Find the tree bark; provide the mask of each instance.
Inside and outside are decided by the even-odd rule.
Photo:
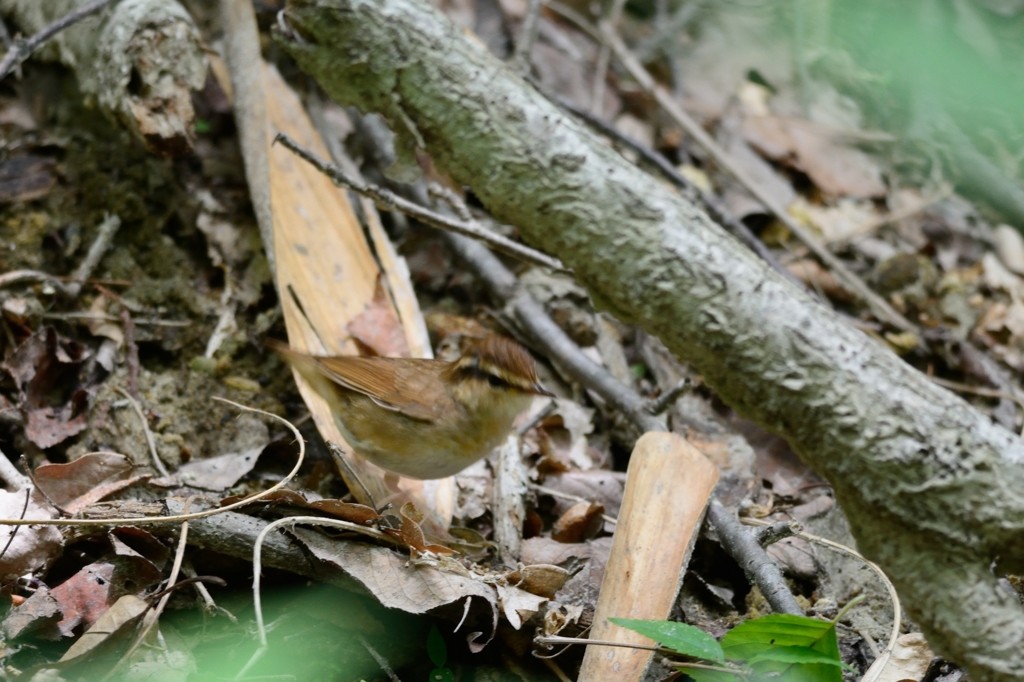
[[[659,336],[679,358],[694,364],[725,401],[741,414],[786,437],[800,456],[832,483],[864,553],[884,567],[908,601],[907,608],[937,651],[967,666],[974,680],[1011,680],[1024,678],[1024,606],[1000,588],[989,566],[997,557],[1005,570],[1024,568],[1024,443],[955,396],[933,384],[882,345],[842,322],[837,316],[767,268],[697,208],[642,172],[562,112],[428,5],[417,0],[290,0],[284,17],[294,32],[278,36],[289,52],[338,102],[383,114],[398,135],[398,147],[427,149],[438,166],[471,189],[497,218],[516,225],[528,242],[561,258],[589,290],[596,305]]]
[[[119,125],[130,132],[153,152],[168,156],[184,156],[191,153],[195,123],[190,91],[202,88],[205,82],[207,64],[199,32],[187,11],[176,0],[121,0],[53,37],[39,52],[42,56],[59,61],[75,71],[83,94]],[[23,31],[32,34],[84,4],[86,0],[0,0],[0,12],[13,16]]]

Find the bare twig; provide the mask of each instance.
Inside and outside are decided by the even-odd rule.
[[[374,200],[382,210],[398,210],[428,225],[478,240],[501,252],[524,261],[562,272],[567,272],[565,266],[557,259],[485,229],[474,223],[456,220],[432,211],[398,196],[389,190],[361,181],[351,176],[335,165],[323,161],[283,133],[279,133],[275,140],[318,169],[338,185]]]
[[[680,6],[676,12],[662,25],[657,27],[655,34],[638,46],[635,51],[638,59],[645,62],[655,55],[666,43],[678,41],[679,35],[698,14],[705,4],[704,0],[691,0]]]
[[[122,311],[120,316],[123,324],[126,349],[126,361],[128,369],[128,391],[134,399],[138,399],[138,377],[140,369],[140,363],[137,343],[135,340],[135,327],[129,310],[126,309]]]
[[[769,559],[755,537],[741,525],[740,521],[716,498],[712,498],[707,513],[708,520],[717,532],[719,541],[725,550],[738,562],[750,581],[759,587],[763,595],[775,612],[797,615],[803,615],[803,611],[790,591],[777,565]]]
[[[69,13],[48,25],[25,41],[16,40],[14,46],[9,50],[0,63],[0,79],[6,77],[14,67],[18,65],[40,46],[54,35],[83,19],[98,12],[111,3],[114,0],[93,0],[93,1]]]
[[[681,395],[693,386],[693,382],[689,378],[684,378],[656,398],[650,401],[648,405],[648,411],[652,414],[656,415],[664,412],[670,408]]]
[[[7,541],[2,550],[0,550],[0,561],[8,550],[20,529],[20,525],[15,525]],[[25,499],[19,519],[24,521],[32,491],[32,487],[27,487],[25,490]]]
[[[607,23],[602,23],[600,30],[605,41],[637,82],[649,93],[677,124],[714,158],[716,164],[739,182],[781,222],[847,286],[861,298],[878,318],[899,329],[920,335],[916,327],[873,290],[837,257],[815,238],[811,232],[797,221],[735,161],[725,150],[721,148],[701,126],[680,107],[671,94],[658,84]]]
[[[830,247],[835,248],[844,244],[863,238],[878,229],[888,224],[901,221],[927,209],[937,203],[947,198],[953,194],[953,189],[951,185],[945,185],[933,194],[919,202],[879,217],[860,225],[850,234],[843,237],[826,242]]]
[[[9,50],[13,47],[13,41],[5,22],[0,17],[0,42],[2,42],[5,48]]]
[[[528,74],[531,68],[530,55],[532,48],[537,36],[540,16],[544,0],[528,0],[526,13],[523,20],[519,38],[516,44],[514,54],[511,60],[511,67],[523,75]]]
[[[116,215],[107,215],[99,226],[97,235],[83,259],[72,275],[72,282],[66,286],[67,294],[72,298],[77,297],[81,290],[84,281],[89,279],[91,275],[113,242],[114,237],[121,225],[121,219]]]
[[[0,479],[16,491],[29,487],[30,483],[30,478],[18,471],[13,462],[0,450]]]
[[[802,530],[799,524],[794,521],[783,521],[764,526],[760,526],[755,534],[755,538],[762,547],[766,547],[783,539],[796,535]]]
[[[148,421],[138,401],[127,391],[115,385],[114,389],[123,395],[130,403],[137,415],[142,425],[153,463],[154,468],[163,476],[168,476],[169,472],[159,457],[156,447],[154,436],[149,428]]]
[[[928,378],[934,383],[954,391],[977,395],[987,397],[1013,401],[1024,410],[1024,399],[1012,394],[1003,391],[981,387],[977,387],[962,383],[931,376]],[[1024,437],[1024,429],[1020,434]]]
[[[232,621],[232,623],[237,624],[239,620],[229,611],[222,607],[218,606],[210,594],[204,582],[198,581],[193,583],[197,592],[203,600],[205,605],[204,610],[211,615],[222,613]],[[188,559],[184,559],[182,566],[182,573],[191,580],[199,577]]]
[[[603,103],[608,66],[610,61],[611,49],[607,43],[602,42],[596,64],[591,101],[591,113],[600,118],[603,114]],[[621,17],[625,4],[625,0],[614,0],[604,20],[612,28],[616,27]]]
[[[115,322],[122,321],[120,317],[106,314],[84,313],[68,312],[70,313],[45,313],[40,316],[43,319],[70,320],[95,320]],[[148,318],[133,318],[132,322],[137,326],[180,327],[184,327],[191,326],[192,322],[187,321],[164,320]]]
[[[246,664],[235,676],[236,680],[244,679],[246,674],[267,650],[268,644],[266,629],[263,616],[260,589],[262,561],[262,548],[265,539],[270,532],[280,527],[301,524],[339,528],[358,533],[395,545],[400,545],[400,541],[376,529],[342,520],[310,516],[294,516],[280,519],[269,524],[261,530],[255,541],[252,560],[253,566],[253,590],[254,608],[260,645]]]
[[[41,282],[47,282],[51,284],[63,294],[67,292],[67,286],[56,276],[40,271],[24,269],[26,270],[15,270],[0,274],[0,288],[22,284],[27,284]]]
[[[665,157],[638,141],[622,133],[615,127],[564,98],[552,93],[546,95],[560,106],[581,118],[589,125],[605,135],[628,147],[653,166],[667,179],[678,187],[698,197],[710,216],[730,232],[786,279],[803,290],[807,290],[806,285],[778,260],[768,247],[740,220],[728,212],[724,205],[712,194],[701,189],[680,173]]]
[[[374,649],[364,637],[360,634],[358,638],[360,642],[367,651],[374,659],[392,682],[401,682],[401,680],[396,674],[386,659]]]

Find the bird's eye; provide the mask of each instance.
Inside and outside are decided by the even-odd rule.
[[[499,377],[492,374],[488,374],[488,382],[491,387],[496,388],[504,387],[508,385],[504,380]]]

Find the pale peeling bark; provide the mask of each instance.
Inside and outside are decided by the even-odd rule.
[[[172,156],[184,156],[191,151],[195,123],[190,91],[202,88],[205,82],[207,63],[198,29],[185,9],[176,0],[120,0],[98,14],[87,18],[57,35],[39,51],[40,55],[61,62],[75,71],[82,91],[86,98],[156,153]],[[86,0],[0,0],[0,11],[14,18],[24,34],[32,34],[84,4]]]
[[[682,359],[693,363],[726,401],[744,415],[785,436],[802,457],[834,485],[863,551],[886,569],[908,602],[908,609],[938,651],[967,665],[975,681],[1024,679],[1024,606],[999,587],[988,566],[997,556],[1004,568],[1024,568],[1024,443],[955,396],[934,385],[887,350],[773,273],[695,207],[644,174],[559,110],[429,6],[416,0],[290,0],[285,17],[297,34],[280,37],[291,54],[337,101],[384,114],[406,147],[423,144],[441,168],[469,187],[499,219],[516,225],[528,242],[564,260],[602,308],[657,335]]]

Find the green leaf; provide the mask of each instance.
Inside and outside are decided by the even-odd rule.
[[[446,661],[447,654],[445,642],[436,625],[432,625],[428,635],[427,646],[427,652],[430,659],[436,668],[444,668]]]
[[[447,668],[435,668],[430,674],[428,678],[429,682],[454,682],[454,672]]]
[[[744,682],[745,678],[733,673],[723,671],[721,672],[704,669],[681,667],[676,668],[691,678],[696,682]]]
[[[784,614],[775,614],[765,617],[746,621],[727,633],[721,642],[725,657],[749,661],[758,672],[779,672],[787,682],[842,682],[841,664],[834,624],[830,622]],[[808,649],[823,657],[823,661],[800,661],[780,660],[788,655],[784,651],[793,648]],[[777,656],[771,653],[781,651]]]
[[[768,649],[750,659],[748,663],[752,664],[762,661],[771,661],[795,664],[822,664],[842,667],[842,662],[832,657],[807,647],[795,646],[777,646]]]
[[[724,659],[722,648],[712,636],[695,627],[682,623],[667,621],[652,621],[631,619],[612,618],[608,620],[615,624],[632,630],[660,643],[663,647],[671,649],[683,655],[723,663]]]

